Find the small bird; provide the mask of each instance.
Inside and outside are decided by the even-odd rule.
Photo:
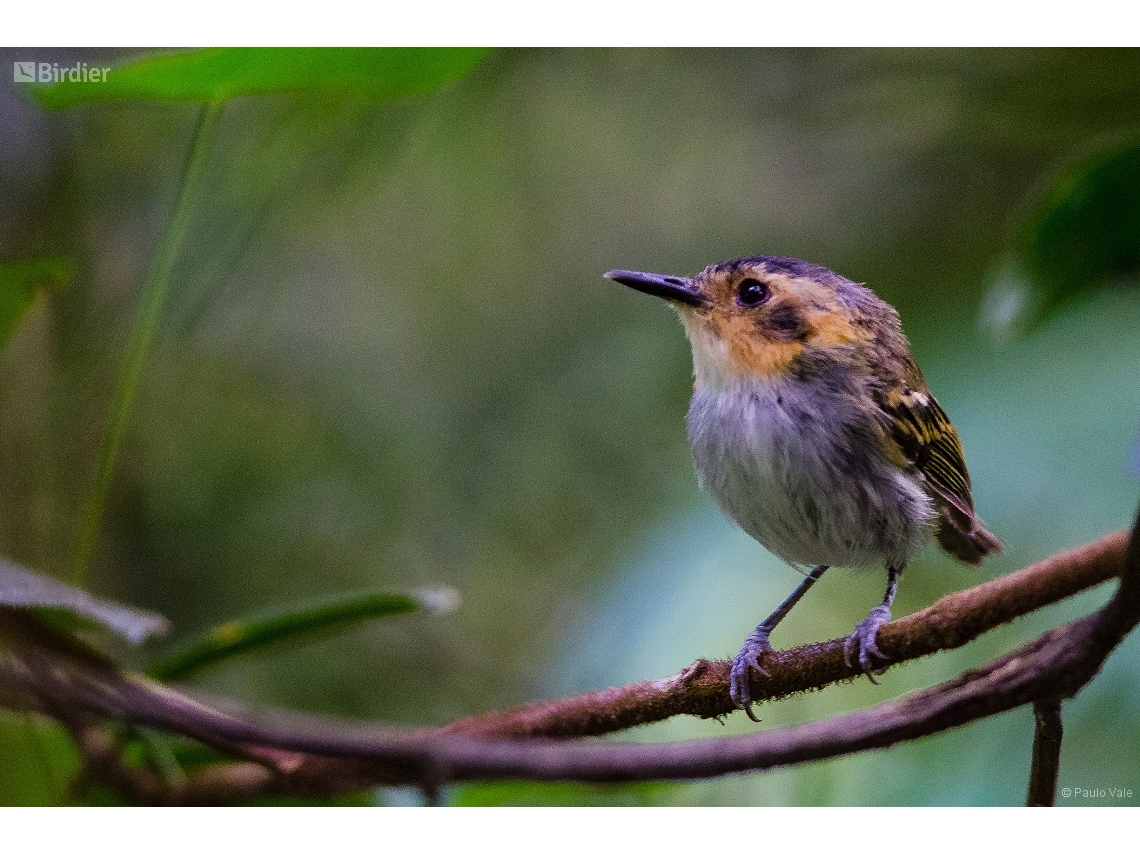
[[[868,289],[824,267],[792,258],[758,255],[712,265],[693,278],[620,270],[608,271],[604,277],[666,300],[677,310],[692,347],[695,384],[686,422],[700,486],[711,492],[726,515],[771,552],[807,575],[789,597],[747,637],[731,668],[730,693],[734,705],[754,720],[749,684],[754,671],[765,674],[761,661],[773,629],[830,566],[888,570],[884,600],[859,622],[844,647],[849,668],[855,661],[872,682],[887,661],[875,642],[879,628],[891,619],[891,608],[905,564],[932,536],[949,555],[974,566],[1002,546],[976,515],[961,441],[912,357],[896,311]]]

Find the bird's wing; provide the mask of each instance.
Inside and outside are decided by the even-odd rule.
[[[895,444],[905,463],[920,473],[940,515],[937,536],[939,544],[950,554],[969,564],[978,564],[987,555],[1001,550],[1000,541],[987,530],[974,511],[970,480],[961,443],[949,418],[929,391],[902,386],[888,389],[878,397],[877,403],[886,416],[889,440]]]

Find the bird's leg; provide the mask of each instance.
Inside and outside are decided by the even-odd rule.
[[[891,620],[891,606],[896,595],[902,568],[888,568],[888,583],[883,602],[871,610],[866,617],[857,626],[845,643],[844,658],[848,667],[853,667],[856,657],[862,670],[873,683],[879,685],[874,676],[877,667],[872,664],[872,657],[884,662],[888,660],[880,651],[876,642],[877,634],[880,627]],[[879,668],[877,673],[883,673],[884,668]]]
[[[764,652],[770,649],[769,635],[807,591],[823,574],[829,568],[824,565],[816,565],[805,577],[795,589],[776,610],[765,619],[746,639],[741,649],[733,661],[730,676],[730,696],[734,705],[738,708],[744,710],[750,719],[759,722],[751,710],[750,681],[752,672],[757,671],[767,677],[767,672],[760,663],[760,658]]]

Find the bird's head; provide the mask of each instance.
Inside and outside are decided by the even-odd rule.
[[[847,352],[873,340],[879,328],[898,328],[897,313],[867,290],[824,267],[795,259],[770,256],[755,256],[714,264],[692,278],[619,270],[610,271],[604,276],[635,289],[668,300],[679,313],[692,346],[697,385],[732,386],[746,379],[772,380],[793,372],[807,352],[836,349]]]

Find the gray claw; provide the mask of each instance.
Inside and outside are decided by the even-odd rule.
[[[768,677],[768,673],[759,662],[764,652],[772,648],[768,640],[769,630],[759,627],[749,635],[733,661],[730,673],[730,697],[735,707],[743,710],[752,721],[759,722],[751,709],[750,684],[751,676],[754,671]]]
[[[874,659],[884,662],[888,661],[887,657],[881,652],[877,644],[877,634],[880,627],[891,620],[890,607],[884,604],[873,608],[868,614],[856,627],[845,643],[844,652],[844,660],[847,667],[854,668],[854,659],[857,659],[860,668],[872,683],[879,685],[874,675],[885,673],[885,667],[874,663]]]

